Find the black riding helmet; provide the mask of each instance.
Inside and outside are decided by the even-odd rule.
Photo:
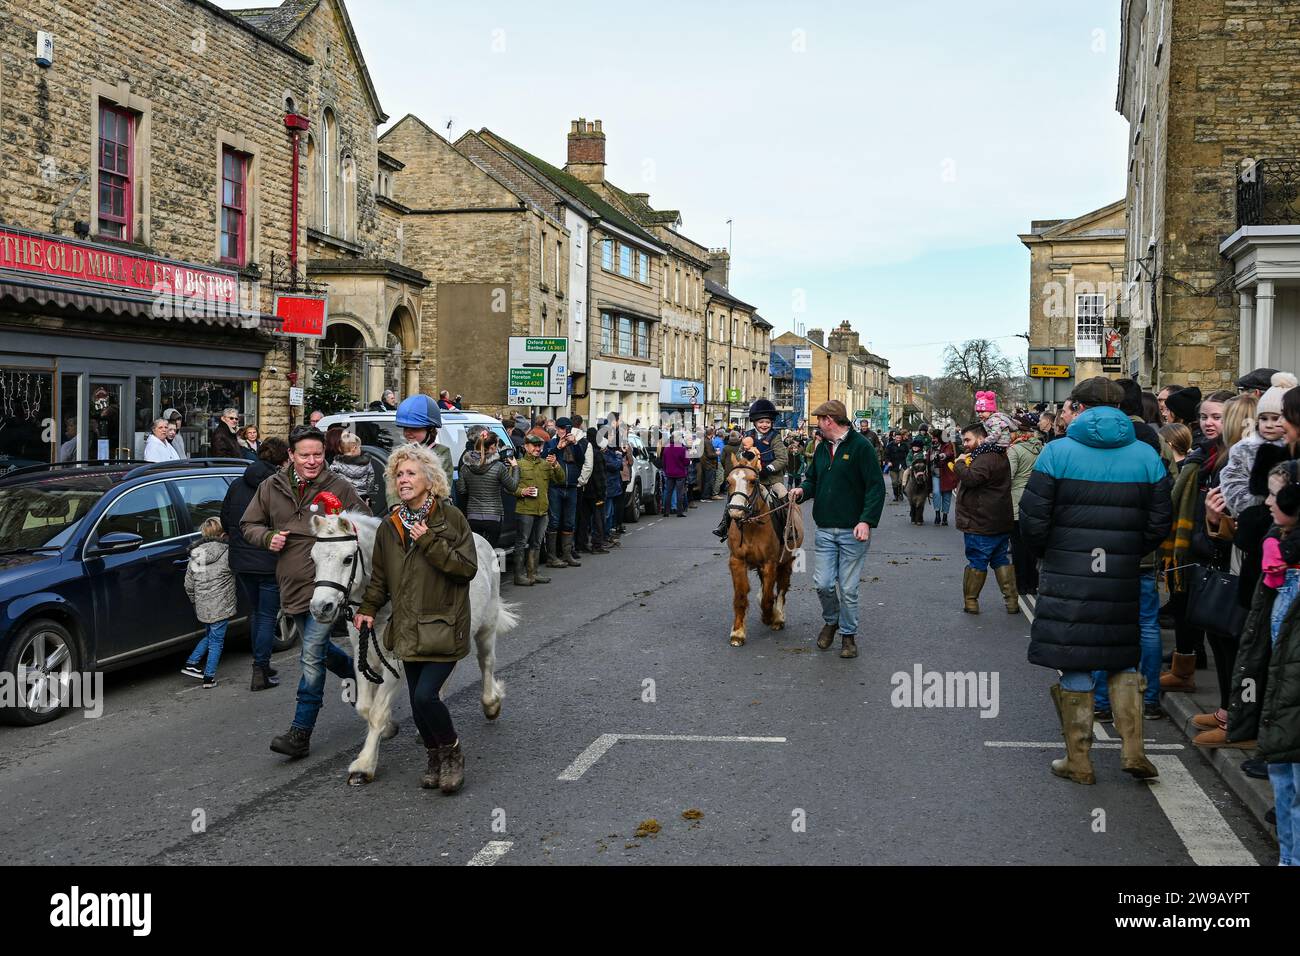
[[[751,405],[748,412],[748,419],[751,423],[761,418],[767,418],[775,423],[778,413],[776,407],[769,399],[764,398],[760,398]]]

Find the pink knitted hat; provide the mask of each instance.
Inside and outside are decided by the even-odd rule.
[[[995,391],[977,391],[975,394],[975,409],[976,413],[987,412],[997,412],[997,397]]]

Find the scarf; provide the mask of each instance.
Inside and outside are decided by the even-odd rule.
[[[292,464],[289,464],[288,477],[298,502],[300,504],[304,501],[310,481],[299,476],[294,468]]]
[[[425,521],[434,504],[434,495],[430,493],[421,507],[413,511],[403,501],[396,510],[396,514],[408,533],[413,526],[421,522]]]
[[[1174,520],[1169,535],[1160,547],[1161,566],[1165,574],[1169,593],[1179,593],[1185,590],[1186,584],[1182,570],[1191,547],[1195,512],[1198,499],[1198,483],[1201,469],[1199,463],[1191,462],[1184,465],[1175,482],[1171,495]]]

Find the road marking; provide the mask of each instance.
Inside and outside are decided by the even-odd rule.
[[[1177,757],[1156,755],[1150,758],[1161,775],[1149,782],[1151,791],[1195,863],[1202,866],[1253,866],[1259,863],[1237,837],[1213,803]]]
[[[730,736],[712,735],[617,734],[602,734],[579,755],[556,779],[562,781],[572,781],[580,779],[602,756],[621,740],[708,742],[767,743],[786,743],[788,738],[782,737]]]
[[[494,866],[513,846],[513,841],[490,841],[468,861],[467,866]]]
[[[1017,748],[1036,749],[1049,748],[1064,749],[1064,743],[1058,740],[1049,742],[1017,741],[984,741],[984,746],[994,748]],[[1181,744],[1163,744],[1144,741],[1144,749],[1149,751],[1158,750],[1180,751],[1186,748]],[[1091,749],[1119,749],[1123,746],[1121,742],[1094,742]]]
[[[1113,739],[1108,734],[1105,730],[1101,721],[1094,721],[1093,729],[1095,740],[1102,741],[1109,741]]]
[[[1033,608],[1030,604],[1027,596],[1019,596],[1019,605],[1023,613],[1028,619],[1030,624],[1032,625],[1034,620]]]
[[[59,730],[53,731],[47,736],[51,737],[58,736],[70,732],[71,730],[90,725],[87,721],[97,722],[115,715],[115,713],[104,713],[98,718],[85,718],[83,713],[83,721],[80,723],[73,723]]]

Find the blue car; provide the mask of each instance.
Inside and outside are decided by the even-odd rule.
[[[219,516],[229,483],[241,475],[249,463],[230,459],[195,459],[152,464],[133,462],[72,463],[21,469],[0,477],[0,676],[9,685],[0,696],[0,721],[28,726],[55,719],[68,707],[71,675],[113,669],[168,653],[199,638],[204,633],[183,587],[189,549],[206,517]],[[237,624],[247,620],[242,595]]]

